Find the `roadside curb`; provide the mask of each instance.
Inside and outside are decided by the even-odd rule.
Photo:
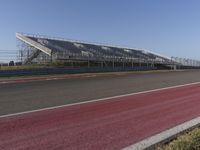
[[[198,117],[196,118],[191,120],[183,123],[179,125],[162,132],[150,137],[143,140],[139,142],[129,146],[121,150],[136,150],[151,149],[155,149],[156,146],[161,143],[165,143],[169,141],[175,137],[179,134],[185,131],[190,130],[190,129],[198,126],[199,124],[200,126],[200,117]]]

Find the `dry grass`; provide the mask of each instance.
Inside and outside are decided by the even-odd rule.
[[[179,136],[174,140],[168,144],[157,148],[157,150],[200,150],[200,128],[197,128],[193,130],[192,131]]]

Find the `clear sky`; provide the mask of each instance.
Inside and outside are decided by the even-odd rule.
[[[69,39],[75,39],[79,40],[104,43],[145,49],[169,56],[176,56],[196,59],[200,59],[200,0],[0,0],[0,50],[4,49],[7,50],[17,49],[16,46],[15,32],[21,32],[55,36],[56,37],[63,37]]]

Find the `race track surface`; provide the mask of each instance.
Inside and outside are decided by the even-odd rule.
[[[36,112],[14,116],[0,118],[0,149],[9,150],[19,150],[23,149],[40,150],[89,150],[117,150],[123,148],[162,131],[199,116],[200,114],[200,84],[186,86],[145,93],[114,98],[95,102],[76,105],[50,110]]]
[[[58,80],[46,81],[40,81],[20,83],[6,84],[0,84],[0,116],[3,115],[32,110],[48,107],[63,105],[73,103],[86,101],[101,98],[142,91],[164,87],[182,84],[200,81],[200,71],[196,70],[190,70],[188,71],[167,72],[153,73],[146,73],[134,74],[120,75],[105,77],[98,77],[78,78]]]
[[[0,84],[0,115],[10,114],[20,112],[48,107],[63,105],[71,103],[79,102],[101,98],[142,91],[164,87],[182,84],[200,81],[200,71],[191,70],[187,71],[167,72],[156,73],[152,73],[132,74],[122,75],[107,77],[97,77],[81,78],[69,79],[46,81],[41,81],[22,83],[4,84]]]

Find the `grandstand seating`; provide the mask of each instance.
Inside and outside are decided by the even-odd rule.
[[[51,58],[53,54],[53,58],[58,60],[61,59],[78,59],[83,60],[112,61],[112,60],[116,61],[120,61],[131,62],[129,61],[151,62],[163,64],[170,64],[171,62],[170,58],[169,58],[155,54],[151,52],[146,52],[148,51],[134,49],[130,48],[126,48],[114,46],[110,46],[102,44],[95,44],[83,42],[74,41],[49,38],[29,35],[17,33],[22,37],[26,37],[19,40],[23,40],[26,44],[30,44],[30,41],[34,41],[31,43],[37,43],[37,46],[42,45],[39,47],[44,47],[52,53],[45,53],[48,54]],[[39,53],[38,51],[33,51],[33,53],[29,59],[26,60],[30,61],[32,60],[36,57],[38,57]],[[29,42],[26,42],[28,38]],[[34,46],[34,44],[30,46]],[[38,49],[37,47],[34,48]]]

